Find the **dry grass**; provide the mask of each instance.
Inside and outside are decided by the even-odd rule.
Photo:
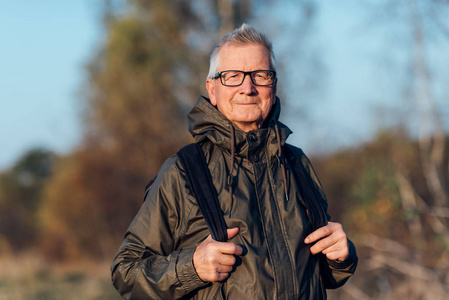
[[[80,299],[89,300],[117,300],[122,299],[115,290],[111,284],[109,268],[111,264],[105,263],[94,264],[86,262],[79,262],[75,264],[67,265],[69,264],[62,265],[48,264],[38,257],[31,254],[16,256],[0,256],[0,300],[70,300]]]

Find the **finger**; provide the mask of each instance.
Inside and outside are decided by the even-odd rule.
[[[238,256],[242,255],[243,251],[242,247],[234,243],[230,242],[219,242],[215,241],[210,235],[200,244],[199,248],[208,252],[211,251],[215,251],[218,253],[234,255],[238,255]]]
[[[242,247],[236,244],[229,242],[222,242],[224,243],[219,243],[217,246],[219,251],[224,254],[237,255],[239,256],[242,255],[243,251]]]
[[[230,275],[229,272],[219,272],[218,270],[214,270],[206,275],[205,279],[202,280],[212,282],[218,282],[226,280],[229,276]]]
[[[230,239],[237,235],[239,231],[239,228],[238,227],[234,227],[234,228],[227,229],[228,240],[229,239]]]
[[[335,235],[339,237],[346,236],[342,226],[341,224],[332,222],[329,222],[328,225],[322,227],[313,232],[308,236],[306,238],[304,241],[307,244],[309,244],[317,241],[331,235]]]
[[[329,224],[316,230],[307,236],[305,240],[303,241],[307,244],[313,243],[325,237],[330,235],[332,232],[331,224],[330,226]]]
[[[218,279],[215,281],[222,281],[226,280],[229,276],[230,275],[229,272],[225,272],[221,273],[217,273],[216,278]]]
[[[220,265],[217,269],[218,272],[221,273],[231,273],[233,270],[233,266]]]
[[[327,258],[331,260],[335,260],[344,261],[349,255],[349,250],[348,246],[347,239],[346,239],[342,241],[339,241],[333,245],[323,250],[322,253],[326,255]]]
[[[328,237],[323,239],[322,239],[317,242],[312,246],[311,246],[310,250],[312,254],[315,254],[323,252],[325,254],[326,249],[329,249],[338,242],[338,241],[330,237]]]
[[[345,259],[349,256],[349,252],[348,249],[341,249],[337,251],[331,251],[327,253],[326,252],[326,256],[329,260],[342,261],[347,260]]]
[[[327,254],[333,252],[337,252],[344,251],[340,254],[338,254],[339,257],[343,256],[346,257],[348,253],[348,246],[347,239],[346,235],[342,229],[341,224],[340,226],[336,225],[332,225],[335,229],[332,234],[316,242],[310,249],[312,254],[316,254],[322,252],[323,254]]]
[[[225,254],[223,254],[219,256],[217,262],[218,263],[221,265],[226,266],[231,266],[235,265],[236,261],[236,257],[233,255]]]

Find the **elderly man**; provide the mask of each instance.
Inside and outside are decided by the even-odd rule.
[[[284,158],[283,151],[287,146],[285,142],[291,131],[279,121],[280,101],[276,96],[277,82],[274,57],[271,44],[260,32],[245,24],[224,37],[211,55],[210,70],[206,83],[209,99],[201,96],[189,115],[189,130],[203,151],[227,226],[228,242],[219,242],[212,239],[205,221],[189,187],[185,171],[177,156],[170,157],[161,168],[141,208],[129,228],[112,266],[113,283],[123,297],[130,299],[326,299],[326,288],[337,288],[345,283],[355,270],[357,263],[355,249],[339,223],[327,222],[320,228],[313,228],[309,218],[311,213],[304,204],[303,192],[291,166]],[[308,159],[300,149],[289,145],[298,161],[302,164],[325,202],[324,194]]]

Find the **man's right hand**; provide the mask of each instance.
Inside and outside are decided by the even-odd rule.
[[[209,235],[196,249],[193,256],[193,264],[197,273],[202,280],[212,282],[222,281],[228,278],[236,262],[236,258],[234,255],[240,256],[243,252],[242,247],[230,242],[217,242]],[[239,228],[235,227],[230,229],[227,229],[228,239],[230,239],[239,233]]]

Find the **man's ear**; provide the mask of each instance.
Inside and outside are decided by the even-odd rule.
[[[207,89],[210,101],[213,106],[216,106],[217,104],[215,92],[215,84],[213,80],[211,79],[207,79],[206,82],[206,89]]]

